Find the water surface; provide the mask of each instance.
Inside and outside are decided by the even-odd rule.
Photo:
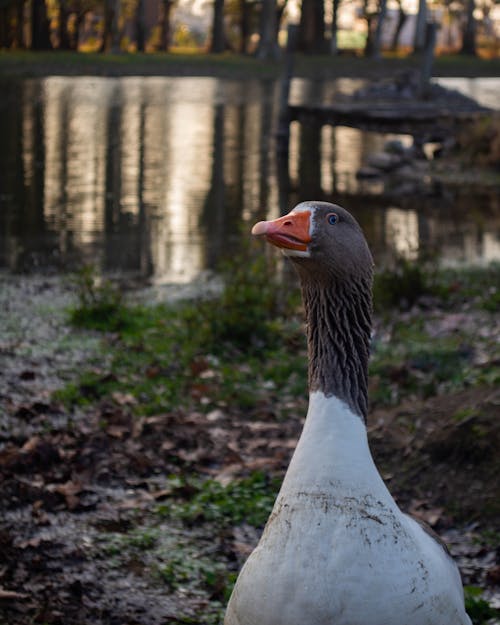
[[[132,77],[112,78],[86,77],[51,77],[11,82],[0,103],[0,268],[10,271],[65,271],[91,261],[106,272],[129,272],[154,282],[189,282],[206,270],[214,268],[221,257],[235,253],[252,220],[279,215],[303,199],[325,199],[342,203],[356,215],[364,227],[377,260],[383,262],[397,255],[416,256],[430,252],[446,263],[474,263],[500,259],[500,204],[496,194],[442,190],[429,196],[400,195],[397,202],[377,193],[377,184],[360,182],[355,175],[370,153],[381,150],[388,136],[349,128],[292,125],[288,176],[276,155],[275,139],[279,86],[275,81],[236,81],[207,78]],[[294,80],[291,95],[292,102],[331,101],[337,93],[348,93],[362,85],[358,80],[343,79],[328,83]],[[452,79],[449,86],[460,88],[491,106],[494,79]],[[399,139],[409,146],[412,138],[403,136]]]

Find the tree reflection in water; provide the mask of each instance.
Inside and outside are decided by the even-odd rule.
[[[271,81],[227,81],[209,78],[128,77],[124,78],[54,77],[41,80],[26,80],[9,83],[9,96],[1,103],[0,134],[4,138],[0,155],[0,266],[14,271],[53,267],[65,270],[90,260],[106,271],[126,271],[159,282],[188,282],[237,248],[241,232],[240,221],[278,215],[303,199],[324,199],[344,204],[359,217],[379,262],[400,254],[412,257],[432,250],[445,262],[477,262],[500,258],[498,198],[449,190],[434,197],[400,195],[396,202],[379,193],[383,186],[359,181],[355,175],[367,155],[382,148],[388,136],[342,127],[322,127],[318,124],[292,124],[288,158],[277,158],[275,134],[277,117],[278,84]],[[334,97],[336,88],[353,88],[346,80],[337,84],[301,81],[294,85],[291,97],[317,102]]]

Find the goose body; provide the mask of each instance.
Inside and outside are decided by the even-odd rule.
[[[461,580],[457,567],[443,547],[414,520],[401,512],[384,483],[373,461],[368,444],[365,421],[367,404],[367,373],[371,304],[371,257],[360,229],[350,214],[338,206],[317,202],[299,204],[289,215],[272,222],[261,222],[254,227],[254,233],[262,235],[285,251],[296,264],[301,280],[308,329],[310,398],[305,424],[275,504],[260,541],[241,570],[227,608],[224,625],[471,625],[465,612]]]

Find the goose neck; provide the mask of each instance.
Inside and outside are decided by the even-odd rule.
[[[368,405],[368,364],[370,347],[372,300],[371,295],[371,279],[361,279],[349,283],[332,280],[326,284],[311,280],[302,282],[302,292],[306,315],[309,365],[309,392],[321,391],[326,397],[334,396],[347,404],[352,411],[366,421]]]

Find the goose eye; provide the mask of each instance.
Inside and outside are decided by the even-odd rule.
[[[335,213],[329,213],[327,217],[328,223],[331,225],[335,225],[338,221],[338,215]]]

